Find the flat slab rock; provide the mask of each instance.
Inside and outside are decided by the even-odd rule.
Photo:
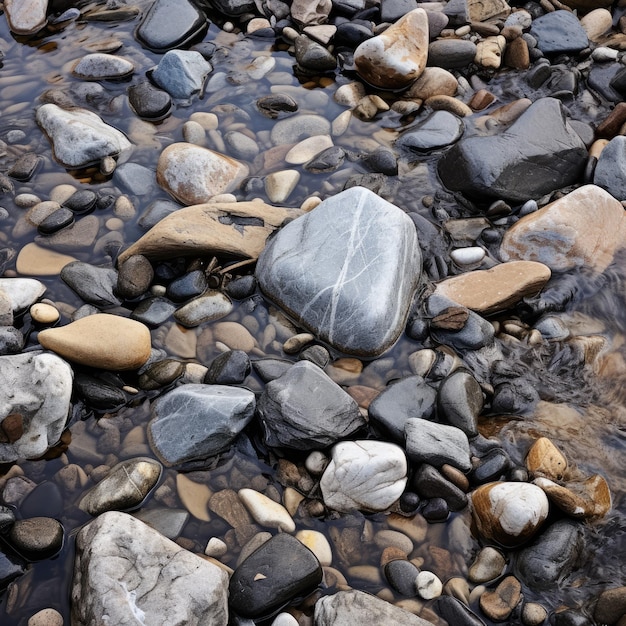
[[[402,210],[362,187],[354,187],[322,202],[312,211],[288,224],[274,237],[260,256],[256,273],[261,289],[268,298],[284,309],[299,323],[338,350],[362,356],[378,356],[391,346],[402,332],[421,273],[421,256],[414,224]]]
[[[156,626],[169,626],[173,624],[226,626],[228,622],[228,575],[223,569],[186,550],[134,517],[120,512],[106,512],[78,532],[76,543],[76,556],[71,594],[72,600],[72,625],[87,626],[94,624],[150,624]]]
[[[505,260],[520,259],[544,263],[554,271],[565,271],[580,267],[590,268],[598,272],[604,271],[612,262],[616,252],[626,245],[626,215],[620,202],[597,185],[585,185],[519,220],[506,232],[501,244],[500,255]]]
[[[581,138],[571,127],[565,117],[561,103],[553,98],[543,98],[536,101],[507,129],[498,135],[488,136],[475,136],[462,139],[449,150],[439,161],[438,172],[443,184],[452,191],[460,191],[472,197],[496,197],[522,203],[530,198],[537,198],[578,181],[587,160],[587,150]]]
[[[38,457],[45,453],[48,448],[58,442],[64,428],[70,410],[73,378],[72,368],[65,361],[55,355],[35,352],[16,355],[0,356],[0,379],[3,383],[0,387],[0,425],[4,434],[8,429],[7,419],[11,422],[12,441],[0,441],[0,463],[10,463],[18,460]]]
[[[513,261],[500,264],[488,270],[478,270],[462,274],[446,279],[437,285],[437,289],[440,293],[461,305],[479,313],[486,315],[506,310],[514,305],[524,297],[538,294],[551,277],[551,271],[547,266],[541,263],[530,261]]]
[[[260,201],[249,202],[200,204],[177,210],[161,220],[136,242],[119,255],[119,265],[123,264],[131,256],[141,254],[152,260],[161,260],[180,256],[197,255],[223,255],[253,259],[257,258],[265,246],[268,236],[287,219],[299,215],[299,211],[272,206]]]

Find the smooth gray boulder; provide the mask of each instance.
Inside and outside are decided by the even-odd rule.
[[[300,324],[339,351],[360,356],[378,356],[394,343],[402,331],[420,278],[421,257],[415,228],[412,221],[402,210],[362,187],[353,187],[324,201],[312,211],[290,222],[269,243],[259,257],[256,274],[261,289],[269,299],[284,309]]]
[[[130,149],[132,145],[122,132],[107,124],[97,115],[89,110],[77,108],[70,110],[65,110],[49,102],[38,109],[36,115],[36,121],[50,139],[55,157],[63,166],[69,169],[80,169],[99,162],[103,157],[116,156]]]
[[[258,402],[258,412],[263,426],[266,443],[272,447],[278,446],[300,450],[309,450],[328,447],[341,439],[347,438],[367,424],[354,399],[326,375],[320,368],[309,361],[303,360],[290,367],[285,374],[267,384]]]
[[[106,512],[87,525],[77,534],[74,573],[71,593],[73,626],[90,626],[96,624],[170,626],[174,624],[224,626],[228,623],[228,575],[223,569],[184,549],[134,517],[120,512]]]
[[[593,183],[609,192],[615,198],[620,201],[626,200],[626,136],[618,135],[612,139],[603,149],[598,160],[594,173]]]
[[[218,385],[209,385],[192,383],[181,386],[161,396],[152,407],[153,418],[148,425],[148,433],[150,445],[164,465],[171,466],[194,460],[209,458],[225,451],[253,417],[256,403],[254,394],[247,389]]]
[[[545,54],[563,54],[579,52],[589,46],[589,40],[586,33],[577,16],[569,10],[559,10],[549,12],[533,20],[530,29],[530,34],[537,39],[537,47]]]
[[[520,202],[539,197],[579,181],[587,161],[587,150],[583,141],[567,121],[562,104],[556,98],[541,98],[533,103],[509,128],[495,136],[474,136],[462,139],[441,158],[438,164],[438,173],[444,185],[451,191],[460,191],[472,197],[485,198],[502,198],[515,202]]]
[[[87,303],[103,308],[117,306],[122,302],[114,293],[118,280],[118,272],[112,268],[100,267],[80,261],[75,261],[69,263],[62,268],[60,274],[61,279]]]
[[[432,626],[431,623],[405,610],[377,597],[361,591],[349,590],[322,597],[315,603],[314,620],[314,626],[353,626],[358,623],[391,624],[395,626]]]
[[[211,65],[198,51],[169,50],[161,59],[152,76],[154,81],[174,98],[186,99],[202,89],[206,77],[213,69]]]
[[[39,352],[28,352],[23,354],[2,356],[0,358],[0,430],[0,463],[9,463],[20,460],[38,457],[45,453],[49,447],[57,443],[63,431],[70,410],[73,378],[72,370],[68,363],[55,355]]]

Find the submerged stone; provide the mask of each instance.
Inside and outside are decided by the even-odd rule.
[[[268,298],[283,308],[303,326],[334,347],[349,354],[378,356],[394,343],[402,331],[421,272],[421,257],[413,223],[401,210],[365,188],[353,187],[323,202],[311,212],[291,222],[279,232],[260,255],[256,275],[262,290]]]
[[[589,45],[587,35],[577,16],[570,11],[564,10],[557,10],[546,14],[533,20],[530,30],[530,34],[537,39],[537,47],[545,54],[573,53],[581,51]]]
[[[151,78],[174,98],[186,99],[202,89],[206,77],[213,69],[211,65],[198,51],[170,50],[162,57]]]
[[[587,150],[581,138],[567,122],[561,102],[553,98],[543,98],[536,101],[507,129],[498,135],[468,137],[455,144],[439,161],[438,172],[443,184],[452,191],[460,191],[474,197],[495,197],[520,202],[539,197],[578,181],[587,162]]]

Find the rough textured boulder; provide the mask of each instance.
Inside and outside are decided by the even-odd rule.
[[[155,626],[169,626],[173,624],[225,626],[228,622],[227,594],[228,576],[224,570],[200,557],[189,552],[132,516],[118,512],[108,512],[95,519],[80,531],[76,540],[76,556],[72,589],[72,625],[79,626],[108,623],[123,626],[145,623]]]
[[[581,138],[571,127],[565,117],[561,103],[553,98],[542,98],[533,103],[507,130],[495,136],[474,136],[463,139],[453,146],[439,161],[438,172],[443,184],[452,191],[461,191],[469,196],[481,198],[502,198],[516,202],[537,198],[578,181],[586,164],[587,150]]]
[[[261,288],[267,297],[284,309],[303,326],[336,348],[347,353],[368,356],[377,356],[391,346],[402,332],[420,276],[421,258],[415,228],[411,220],[398,208],[365,188],[354,187],[324,201],[312,211],[288,224],[274,237],[260,256],[256,274]]]

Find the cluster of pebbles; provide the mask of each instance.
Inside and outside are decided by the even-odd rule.
[[[68,3],[61,0],[5,0],[0,21],[0,223],[0,621],[9,625],[173,624],[342,626],[366,619],[407,626],[505,624],[576,626],[626,623],[623,399],[616,389],[626,377],[622,331],[626,192],[625,9],[600,0],[533,1],[299,0],[148,0]]]

